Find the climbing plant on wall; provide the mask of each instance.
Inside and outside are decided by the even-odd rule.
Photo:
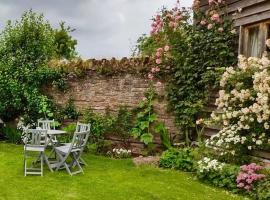
[[[236,62],[235,48],[236,44],[236,32],[233,28],[233,21],[227,17],[225,8],[223,2],[210,3],[208,12],[200,12],[199,7],[199,1],[194,1],[193,8],[180,8],[179,1],[174,9],[162,9],[153,19],[151,35],[140,38],[138,46],[139,54],[144,55],[150,53],[156,60],[156,67],[152,68],[148,75],[149,79],[158,78],[163,78],[168,80],[168,97],[170,109],[175,113],[177,122],[183,130],[188,131],[192,130],[195,124],[196,119],[206,103],[210,94],[209,90],[214,88],[217,84],[224,67],[230,66]]]

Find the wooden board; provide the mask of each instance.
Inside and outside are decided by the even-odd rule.
[[[238,13],[234,16],[235,22],[235,26],[237,27],[254,23],[265,20],[270,19],[270,1],[268,0],[227,0],[227,9],[228,13],[232,15],[236,13]],[[201,3],[201,10],[204,11],[209,8],[208,7],[208,0],[202,0]],[[240,9],[242,10],[239,14],[238,10]]]

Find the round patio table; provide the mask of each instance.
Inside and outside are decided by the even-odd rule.
[[[60,130],[47,130],[47,134],[50,135],[54,136],[64,134],[66,133],[66,131]]]
[[[61,135],[66,134],[66,131],[60,130],[47,130],[47,132],[48,138],[50,142],[48,144],[50,143],[51,145],[52,150],[51,151],[49,154],[50,155],[46,157],[49,159],[55,152],[55,148],[58,142],[55,141],[57,141],[56,138],[57,136]],[[49,167],[51,171],[53,171],[52,169],[54,166],[55,165],[54,162],[51,161],[51,165],[50,163],[49,166],[47,167]]]

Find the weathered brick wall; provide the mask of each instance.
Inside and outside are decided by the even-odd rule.
[[[56,89],[50,89],[49,93],[59,105],[65,105],[70,98],[72,98],[77,109],[81,111],[90,107],[97,112],[105,112],[106,108],[112,111],[117,111],[120,105],[126,105],[131,108],[137,106],[140,101],[144,98],[144,93],[148,88],[149,80],[142,74],[138,73],[126,72],[113,75],[102,75],[95,70],[88,69],[87,67],[86,74],[83,78],[77,78],[71,77],[68,81],[69,89],[64,93],[60,92]],[[175,124],[173,115],[167,112],[167,108],[166,95],[164,83],[160,85],[154,80],[154,85],[159,96],[155,101],[154,108],[159,120],[164,122],[171,135],[176,133],[179,131]],[[160,143],[159,137],[155,137],[155,142]],[[111,62],[106,61],[108,66]],[[116,63],[114,59],[112,63]],[[136,65],[132,67],[136,69]]]

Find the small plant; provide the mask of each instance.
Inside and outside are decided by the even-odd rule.
[[[96,113],[95,114],[91,108],[88,108],[83,114],[84,121],[91,124],[91,132],[94,137],[98,138],[102,138],[104,135],[106,133],[110,131],[114,122],[115,118],[108,113],[108,112],[104,114]]]
[[[74,100],[70,98],[68,101],[67,105],[64,107],[62,113],[64,117],[64,119],[68,119],[77,120],[80,114],[81,113],[77,111],[75,106],[74,104]]]
[[[254,185],[255,184],[259,181],[265,178],[266,176],[257,172],[263,169],[263,167],[254,163],[250,163],[252,164],[241,166],[241,170],[238,175],[236,180],[237,182],[237,187],[238,187],[247,191],[248,192],[249,192],[253,189]]]
[[[7,139],[7,141],[15,144],[21,143],[22,136],[22,132],[15,127],[11,125],[6,125],[6,126],[2,128],[3,136],[4,134],[5,139]]]
[[[71,137],[72,138],[74,133],[76,129],[76,123],[71,123],[69,124],[63,128],[64,132],[65,130],[67,134],[63,136],[66,142],[71,141]]]
[[[167,130],[164,123],[158,123],[155,127],[156,134],[157,133],[161,134],[160,135],[161,140],[163,147],[167,148],[165,149],[170,149],[172,147],[168,131],[168,128]]]
[[[127,141],[131,135],[130,133],[132,129],[134,123],[133,120],[133,112],[128,109],[127,106],[120,106],[116,117],[114,122],[112,126],[112,132],[117,135],[121,137],[126,145],[127,145]]]
[[[142,142],[146,145],[147,145],[153,141],[153,134],[151,129],[151,125],[157,120],[157,116],[154,114],[153,107],[153,101],[156,94],[154,90],[152,84],[145,94],[145,98],[139,104],[138,108],[139,112],[137,115],[136,119],[135,126],[131,131],[132,134],[134,138],[139,138],[141,142]]]
[[[113,152],[109,151],[108,150],[107,155],[109,155],[115,158],[120,158],[118,159],[126,158],[130,158],[131,156],[131,150],[129,150],[121,148],[119,149],[115,148],[111,151]]]
[[[195,159],[191,149],[187,148],[181,149],[175,149],[171,148],[170,150],[164,151],[160,159],[160,166],[164,168],[171,168],[179,170],[188,171],[194,171],[195,165],[194,160],[195,162]]]

